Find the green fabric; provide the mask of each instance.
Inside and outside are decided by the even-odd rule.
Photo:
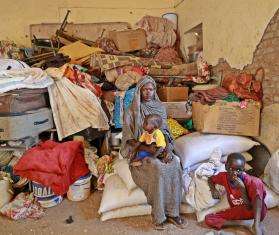
[[[190,131],[194,129],[193,122],[193,120],[191,119],[187,119],[189,120],[185,120],[183,123],[183,125],[187,130],[191,130]]]
[[[229,94],[226,98],[222,99],[228,102],[238,102],[241,100],[233,93],[229,93]]]

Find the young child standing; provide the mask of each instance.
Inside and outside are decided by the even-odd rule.
[[[137,166],[141,165],[141,161],[146,158],[151,157],[156,158],[160,156],[163,152],[166,146],[166,143],[164,135],[160,129],[162,125],[162,117],[156,114],[150,114],[145,117],[143,125],[143,129],[144,131],[137,142],[133,143],[133,156],[131,159],[131,165],[136,166]],[[145,145],[149,146],[151,145],[155,145],[156,149],[156,153],[152,153],[148,151],[141,151],[143,150],[138,151],[140,145]]]
[[[252,219],[254,219],[254,223],[253,228],[256,235],[263,235],[263,226],[262,222],[266,215],[267,209],[264,200],[266,193],[263,182],[258,178],[249,175],[244,172],[245,158],[239,153],[233,153],[228,156],[227,161],[225,165],[227,172],[222,172],[209,178],[208,182],[213,198],[220,199],[220,195],[214,186],[217,184],[224,186],[226,190],[228,200],[230,205],[229,209],[212,214],[206,215],[205,222],[207,225],[216,229],[220,229],[224,226],[248,226],[253,222]]]

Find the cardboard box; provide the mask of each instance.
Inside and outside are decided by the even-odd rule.
[[[30,111],[22,115],[14,116],[0,116],[0,140],[16,140],[31,136],[36,137],[40,133],[49,129],[53,128],[53,122],[52,113],[50,109],[44,108],[34,111]]]
[[[110,31],[108,35],[109,38],[113,40],[115,44],[119,51],[126,52],[128,52],[142,49],[146,47],[146,37],[145,30],[141,29],[137,29],[135,30],[113,31]]]
[[[187,113],[186,108],[186,102],[163,102],[164,105],[166,109],[167,115],[168,117],[176,119],[187,119],[191,118],[191,114]]]
[[[157,89],[157,93],[161,101],[166,102],[178,102],[183,101],[183,102],[187,101],[188,97],[188,87],[163,87]]]
[[[192,107],[193,122],[196,129],[198,131],[205,133],[226,134],[230,135],[259,136],[260,118],[260,104],[254,103],[248,103],[247,108],[241,109],[237,103],[231,102],[219,101],[211,106],[207,105],[203,105],[198,102],[193,102]]]

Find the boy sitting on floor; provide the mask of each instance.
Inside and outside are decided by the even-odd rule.
[[[228,200],[230,205],[229,209],[212,214],[206,215],[205,222],[207,225],[216,229],[220,229],[224,226],[248,226],[252,224],[254,218],[254,223],[253,228],[256,235],[263,235],[263,226],[262,222],[266,215],[267,209],[264,200],[266,193],[263,182],[258,178],[249,175],[244,172],[245,158],[239,153],[233,153],[228,156],[226,164],[226,168],[227,172],[222,172],[209,178],[208,182],[212,195],[213,199],[220,199],[220,195],[214,186],[217,184],[224,186],[226,190]]]

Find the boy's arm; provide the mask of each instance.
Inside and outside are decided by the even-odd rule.
[[[141,142],[136,141],[134,140],[130,140],[129,145],[130,149],[129,153],[130,151],[130,158],[131,160],[134,159],[136,154],[139,149],[140,145],[141,147]]]
[[[208,178],[208,183],[213,199],[220,199],[221,197],[219,191],[215,188],[215,184],[212,179],[213,179],[213,176],[212,176]]]
[[[244,183],[241,179],[237,177],[237,179],[235,181],[237,184],[240,190],[242,195],[241,197],[244,201],[245,205],[249,207],[247,208],[251,208],[252,206],[250,200],[249,200],[245,184]]]

